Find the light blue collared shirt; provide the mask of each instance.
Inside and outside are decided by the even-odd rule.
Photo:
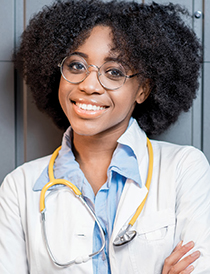
[[[63,137],[62,143],[62,147],[56,160],[54,166],[54,174],[55,178],[62,178],[70,181],[79,188],[82,193],[83,197],[95,213],[104,231],[106,244],[103,252],[93,257],[93,270],[94,274],[103,273],[111,274],[109,259],[109,242],[112,232],[117,208],[126,180],[129,179],[133,180],[139,187],[143,187],[140,176],[137,159],[135,153],[132,148],[132,144],[127,141],[125,146],[122,141],[124,136],[128,135],[129,128],[135,119],[131,118],[127,129],[123,135],[119,138],[117,147],[114,152],[110,165],[107,171],[107,181],[100,189],[96,195],[95,195],[91,186],[84,175],[75,159],[72,149],[72,132],[71,128],[68,128]],[[35,191],[40,191],[49,180],[47,170],[48,167],[46,167],[36,182],[33,189]],[[93,252],[98,251],[101,246],[101,239],[99,230],[97,224],[95,224],[93,236]]]

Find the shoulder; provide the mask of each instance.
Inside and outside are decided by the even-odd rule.
[[[47,156],[33,160],[29,162],[27,162],[22,165],[18,167],[13,171],[9,174],[7,175],[12,177],[21,176],[28,175],[28,174],[32,175],[32,173],[35,175],[39,175],[48,164],[51,156],[50,154],[49,156]]]
[[[179,163],[183,162],[187,163],[200,162],[206,166],[210,166],[203,152],[196,148],[192,146],[186,145],[179,145],[167,142],[152,140],[151,141],[154,152],[154,154],[156,153],[162,157],[170,159],[174,159],[174,160],[179,162]]]
[[[209,192],[210,188],[210,168],[209,163],[202,151],[192,146],[185,146],[173,144],[165,142],[156,141],[152,141],[152,144],[154,152],[154,158],[157,165],[166,173],[174,174],[174,178],[176,182],[177,186],[182,187],[186,186],[187,188],[190,183],[191,186],[196,185],[198,186],[205,185],[205,190],[207,187]]]
[[[2,184],[1,188],[5,189],[6,188],[11,188],[16,189],[25,188],[27,185],[30,189],[34,184],[44,169],[45,169],[49,162],[51,156],[44,156],[46,157],[39,158],[35,160],[28,162],[27,162],[22,165],[18,167],[6,176]]]

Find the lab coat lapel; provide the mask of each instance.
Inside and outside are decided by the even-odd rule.
[[[146,187],[144,185],[141,189],[134,181],[128,179],[125,185],[119,204],[117,211],[113,230],[112,239],[114,240],[117,235],[122,227],[125,225],[127,226],[132,216],[145,197],[148,191]]]
[[[125,134],[120,137],[119,142],[132,148],[136,156],[138,162],[142,185],[141,187],[131,180],[127,179],[117,210],[112,236],[113,241],[119,232],[119,231],[123,226],[127,226],[132,216],[145,197],[148,191],[145,186],[147,175],[149,158],[148,157],[148,153],[146,141],[146,135],[140,128],[135,119],[132,124],[129,128]]]

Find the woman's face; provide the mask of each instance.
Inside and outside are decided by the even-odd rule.
[[[134,109],[136,102],[140,103],[144,101],[146,97],[143,90],[140,86],[136,76],[126,80],[125,84],[116,90],[109,90],[103,87],[98,80],[97,75],[97,69],[93,67],[89,68],[90,73],[86,79],[82,82],[77,84],[68,83],[63,77],[61,77],[59,89],[59,99],[61,106],[69,121],[75,133],[80,135],[91,136],[106,136],[108,134],[117,132],[118,135],[123,133],[126,129],[130,118]],[[80,46],[74,51],[84,58],[89,66],[91,64],[98,67],[102,66],[107,60],[115,60],[118,56],[117,52],[110,51],[113,46],[111,28],[104,26],[95,26],[90,35],[81,46]],[[130,75],[136,72],[130,70],[125,72]]]

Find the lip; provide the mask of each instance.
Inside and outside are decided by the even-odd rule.
[[[94,101],[85,101],[81,100],[75,101],[71,100],[71,102],[73,106],[73,108],[76,114],[83,118],[95,118],[99,117],[106,111],[108,107],[99,103],[98,103]]]

